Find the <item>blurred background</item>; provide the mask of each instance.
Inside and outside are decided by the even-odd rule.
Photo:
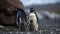
[[[44,32],[46,32],[42,34],[60,34],[60,0],[21,0],[25,8],[24,8],[26,13],[29,14],[30,10],[30,8],[34,8],[36,13],[37,13],[37,14],[39,21],[39,26],[40,24],[39,28],[40,26],[40,32],[39,30],[40,33]]]
[[[60,34],[60,0],[20,0],[23,4],[24,5],[24,9],[27,15],[30,13],[30,8],[34,8],[36,13],[37,13],[37,14],[39,21],[39,28],[40,28],[38,32],[31,33],[33,34]],[[27,34],[32,34],[28,32],[27,32]],[[12,29],[12,28],[15,29],[13,27],[9,28]],[[43,32],[44,32],[45,33],[43,33]]]
[[[53,32],[55,32],[55,34],[60,34],[60,0],[21,0],[25,8],[24,8],[26,13],[29,14],[30,10],[31,7],[35,9],[35,11],[37,14],[39,20],[40,30],[41,28],[40,32],[42,29],[46,31],[46,34],[47,34],[49,33],[47,33],[49,30],[50,33],[49,34],[51,34]],[[54,29],[55,29],[55,30],[54,31]],[[45,33],[44,32],[44,34],[45,34]]]
[[[25,8],[24,8],[26,13],[29,14],[31,6],[32,7],[33,7],[37,13],[40,23],[40,25],[49,25],[60,26],[60,0],[21,0]]]

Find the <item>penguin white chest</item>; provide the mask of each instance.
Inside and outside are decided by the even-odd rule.
[[[36,15],[33,13],[32,12],[29,16],[29,19],[35,21],[37,21]]]

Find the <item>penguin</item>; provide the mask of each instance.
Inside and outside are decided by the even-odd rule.
[[[31,11],[29,15],[29,20],[28,18],[30,24],[32,19],[33,22],[31,23],[34,24],[30,27],[32,28],[33,25],[35,27],[33,29],[36,31],[38,31],[38,20],[36,14],[37,13],[35,13],[33,8],[31,8]]]

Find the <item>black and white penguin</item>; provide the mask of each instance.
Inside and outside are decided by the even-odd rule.
[[[31,28],[33,28],[35,31],[38,31],[38,19],[37,19],[37,16],[36,13],[35,13],[33,8],[31,8],[31,11],[28,17],[30,18],[28,19],[29,23],[31,24],[31,20],[33,25],[31,26],[31,25],[30,26],[31,26]],[[34,26],[34,28],[32,26]]]

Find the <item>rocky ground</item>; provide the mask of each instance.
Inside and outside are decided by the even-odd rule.
[[[0,26],[1,27],[0,30],[1,34],[60,34],[60,24],[59,26],[60,22],[57,21],[57,22],[53,20],[40,20],[39,23],[39,31],[35,31],[29,32],[28,31],[22,32],[18,30],[16,30],[18,29],[12,26],[4,26],[6,27]]]

